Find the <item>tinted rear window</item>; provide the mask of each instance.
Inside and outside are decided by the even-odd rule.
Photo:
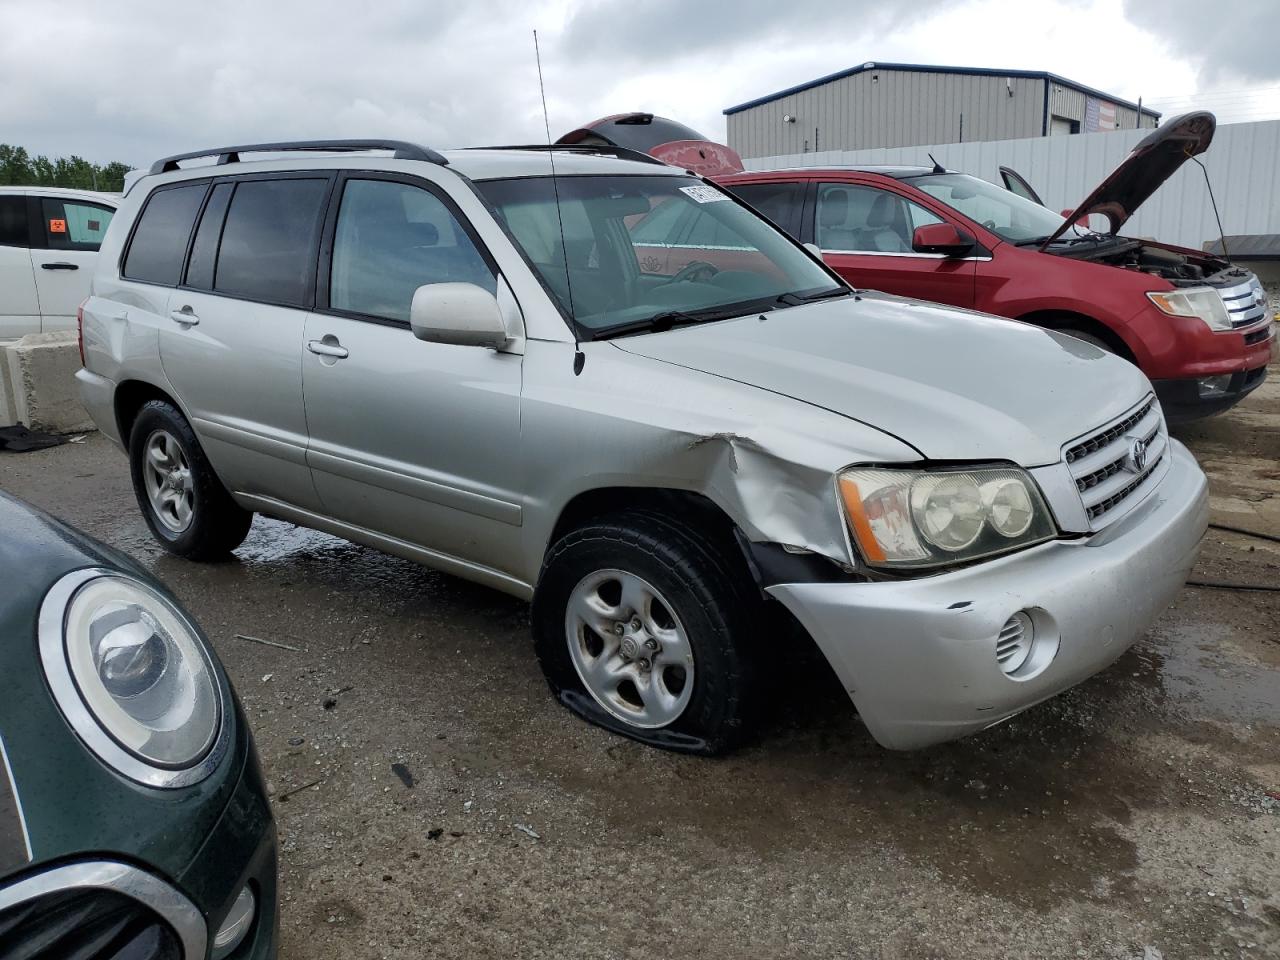
[[[705,136],[684,125],[658,117],[645,122],[642,115],[632,115],[622,119],[603,122],[592,128],[599,134],[609,139],[616,145],[644,152],[664,143],[683,140],[706,140]]]
[[[234,186],[232,182],[221,182],[214,186],[196,232],[187,269],[186,285],[203,289],[212,289],[218,242],[225,215]]]
[[[214,288],[219,293],[273,303],[304,305],[309,302],[316,260],[316,237],[328,188],[328,179],[292,178],[238,182],[227,215],[217,259]]]
[[[27,201],[26,196],[0,196],[0,245],[13,246],[28,246]]]
[[[200,183],[155,191],[148,200],[136,228],[124,265],[124,276],[129,279],[173,286],[179,283],[188,240],[208,184]]]

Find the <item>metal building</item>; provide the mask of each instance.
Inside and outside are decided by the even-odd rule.
[[[1159,113],[1045,71],[1005,70],[870,62],[725,109],[728,144],[745,158],[825,151],[1010,139],[1133,128],[1157,126]]]

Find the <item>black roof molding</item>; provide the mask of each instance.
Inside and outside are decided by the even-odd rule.
[[[1135,111],[1139,109],[1138,105],[1047,71],[1009,70],[898,63],[868,62],[834,73],[724,109],[723,114],[727,116],[797,93],[834,81],[872,70],[886,70],[946,74],[967,76],[1001,77],[1043,80],[1100,98]],[[1144,115],[1156,118],[1162,116],[1159,112],[1144,106],[1140,109]]]
[[[297,141],[253,144],[218,147],[170,156],[156,161],[152,165],[149,172],[155,174],[178,170],[180,161],[202,158],[215,157],[217,165],[240,162],[240,155],[246,153],[327,152],[341,153],[380,150],[392,151],[394,159],[418,160],[447,166],[448,160],[435,150],[405,141],[376,139],[366,140],[339,139],[334,140]]]

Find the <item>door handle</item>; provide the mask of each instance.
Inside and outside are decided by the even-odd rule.
[[[68,270],[72,271],[80,269],[77,264],[68,262],[47,262],[41,264],[41,268],[47,270]]]
[[[190,306],[185,306],[180,310],[171,310],[169,313],[169,318],[179,324],[188,327],[193,326],[199,323],[199,318]]]
[[[307,344],[307,349],[317,355],[339,359],[348,357],[349,351],[338,343],[334,337],[327,340],[310,340]]]

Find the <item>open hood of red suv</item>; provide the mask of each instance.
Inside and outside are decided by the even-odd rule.
[[[1108,218],[1111,233],[1116,233],[1138,208],[1175,172],[1190,158],[1204,152],[1212,142],[1217,121],[1211,112],[1198,111],[1175,117],[1157,129],[1137,144],[1120,164],[1066,219],[1063,225],[1042,245],[1042,250],[1062,235],[1081,218],[1093,214],[1101,214]]]

